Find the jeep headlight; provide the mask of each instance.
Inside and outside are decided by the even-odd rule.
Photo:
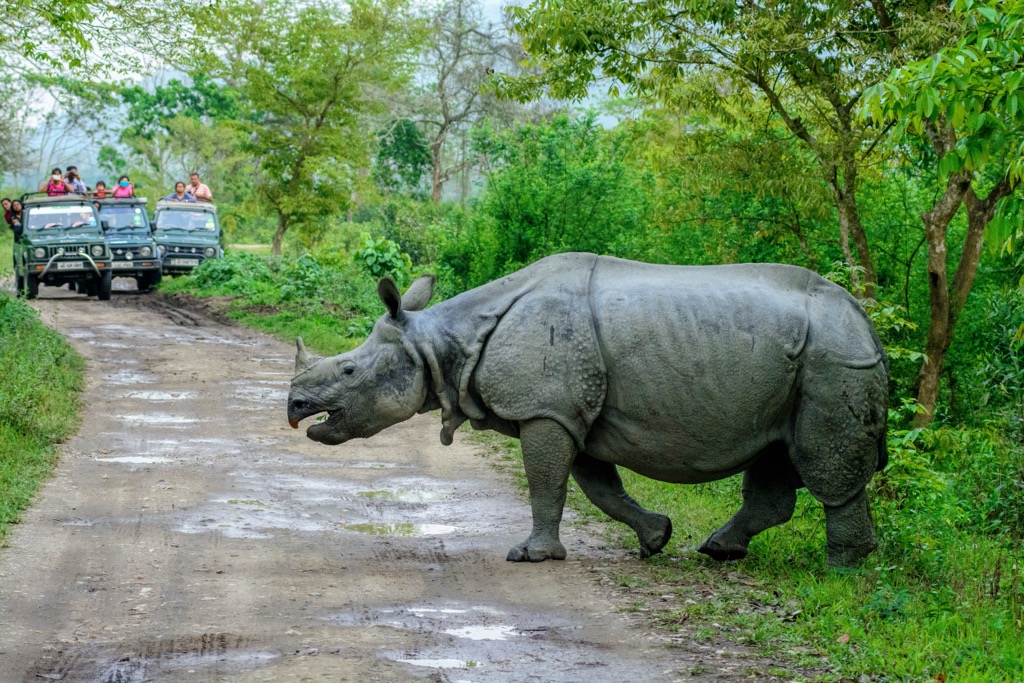
[[[46,252],[45,248],[40,247],[33,250],[33,254],[34,258],[38,259],[42,259],[46,257]]]
[[[148,246],[142,246],[139,251],[139,255],[144,258],[149,258],[152,254],[152,249]]]
[[[212,258],[216,255],[216,251],[215,249],[211,247],[207,247],[204,251],[204,256],[207,258]]]
[[[103,256],[104,252],[104,248],[103,245],[97,245],[99,244],[91,246],[91,252],[92,256],[97,257]]]

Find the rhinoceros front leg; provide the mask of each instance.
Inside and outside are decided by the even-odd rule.
[[[630,526],[637,534],[641,548],[641,557],[648,557],[657,553],[666,545],[672,534],[671,520],[667,516],[644,509],[625,491],[619,474],[614,464],[598,460],[584,453],[579,453],[572,464],[572,475],[590,501],[601,510],[614,519]]]
[[[531,503],[533,520],[533,531],[525,542],[510,549],[506,560],[517,562],[524,561],[538,562],[548,559],[565,559],[566,551],[559,539],[559,528],[566,497],[567,483],[571,465],[576,455],[576,450],[573,440],[563,427],[553,420],[537,419],[522,423],[520,430],[520,438]]]

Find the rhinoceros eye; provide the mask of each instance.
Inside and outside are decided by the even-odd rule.
[[[354,367],[352,366],[346,366],[343,371],[345,375],[352,375],[354,371]]]

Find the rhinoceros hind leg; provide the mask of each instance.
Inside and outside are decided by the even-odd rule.
[[[644,509],[624,490],[621,479],[614,464],[598,460],[584,453],[579,453],[572,465],[572,475],[584,493],[592,503],[610,517],[631,527],[637,534],[640,545],[640,556],[644,558],[659,553],[668,542],[672,534],[672,524],[669,517]]]
[[[796,501],[796,490],[800,485],[800,479],[789,460],[786,447],[779,442],[768,446],[744,475],[742,508],[726,524],[702,543],[698,551],[720,561],[742,559],[747,555],[747,548],[752,537],[768,528],[785,523],[792,517]]]
[[[843,506],[825,506],[827,546],[827,567],[832,568],[840,568],[856,566],[876,548],[874,528],[865,491],[861,491]]]
[[[520,438],[531,503],[533,522],[533,531],[525,542],[510,549],[506,560],[518,562],[525,561],[537,562],[549,559],[565,559],[566,551],[559,539],[559,527],[566,497],[568,479],[571,466],[576,454],[576,447],[570,435],[557,422],[547,419],[537,419],[521,423]]]

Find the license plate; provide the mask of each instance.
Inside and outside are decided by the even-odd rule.
[[[72,262],[57,262],[57,270],[73,270],[84,269],[86,266],[86,262],[74,261]]]
[[[199,266],[199,259],[193,259],[171,258],[170,261],[170,265],[175,266]]]
[[[124,261],[112,261],[112,267],[116,269],[126,269],[135,267],[134,262]]]

